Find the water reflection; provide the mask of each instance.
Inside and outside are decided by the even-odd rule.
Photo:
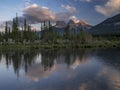
[[[8,51],[4,52],[1,52],[0,58],[1,57],[0,61],[5,59],[6,61],[5,60],[6,66],[8,69],[10,65],[11,66],[12,64],[15,73],[18,77],[19,75],[19,70],[22,68],[24,68],[25,72],[27,72],[27,68],[33,64],[34,64],[35,59],[37,55],[37,52],[31,51]]]
[[[120,90],[120,50],[114,50],[116,49],[112,50],[48,50],[36,51],[38,50],[14,51],[0,52],[0,73],[3,72],[0,75],[0,90],[28,90]],[[12,71],[14,71],[14,74],[20,79],[16,80],[15,77]],[[9,81],[12,84],[8,84],[8,79],[13,81]],[[5,87],[6,83],[10,88]],[[8,72],[11,74],[9,75],[5,74]],[[5,69],[9,69],[9,71],[8,71]]]
[[[5,59],[6,66],[8,69],[10,65],[12,65],[14,70],[15,74],[19,76],[19,71],[20,69],[24,69],[24,70],[27,74],[28,68],[29,67],[34,64],[36,67],[36,64],[40,64],[44,72],[45,71],[50,70],[56,63],[60,63],[64,64],[63,63],[67,64],[68,68],[69,68],[70,65],[73,64],[72,67],[75,68],[76,66],[77,65],[78,65],[83,62],[83,63],[87,61],[84,59],[83,58],[84,54],[87,55],[84,50],[77,52],[79,51],[75,52],[77,51],[62,51],[64,50],[59,51],[49,50],[50,51],[46,50],[41,52],[37,51],[12,51],[0,52],[0,61]],[[38,59],[39,63],[36,63],[36,60]],[[39,55],[42,57],[38,58]]]

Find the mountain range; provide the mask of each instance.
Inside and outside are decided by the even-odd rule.
[[[82,30],[90,29],[92,26],[85,21],[81,20],[77,20],[77,22],[73,20],[70,20],[67,24],[63,21],[57,21],[55,26],[53,27],[60,28],[65,28],[68,24],[70,28],[71,29],[84,29]]]
[[[90,24],[83,20],[79,20],[75,21],[74,20],[70,20],[68,21],[70,22],[66,23],[63,21],[57,21],[55,25],[53,26],[53,30],[58,33],[61,34],[63,34],[67,25],[69,25],[70,31],[70,33],[73,33],[75,29],[75,32],[76,34],[80,32],[81,29],[91,34],[98,35],[114,34],[120,34],[120,14],[119,14],[117,15],[116,15],[107,19],[100,23],[94,26],[91,26]],[[2,24],[0,24],[0,30],[3,31],[4,27],[4,25]]]
[[[57,33],[61,35],[63,35],[65,31],[66,26],[69,25],[69,29],[70,33],[76,33],[77,34],[81,31],[79,30],[83,30],[86,31],[92,27],[92,26],[85,21],[81,20],[77,20],[77,22],[73,20],[71,20],[67,23],[66,23],[63,21],[57,21],[55,25],[54,27],[53,25],[53,30]],[[74,32],[74,30],[75,30],[75,31]]]
[[[100,35],[111,34],[119,34],[120,32],[120,14],[119,14],[117,15],[116,15],[112,17],[105,20],[99,24],[95,26],[94,26],[89,30],[88,31],[89,33],[97,35],[100,34]]]

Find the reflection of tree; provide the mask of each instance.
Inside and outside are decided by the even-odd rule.
[[[42,51],[41,54],[42,65],[43,65],[45,71],[49,69],[53,66],[55,58],[57,57],[57,53],[55,51],[51,50],[47,51]]]
[[[10,60],[9,58],[9,54],[7,52],[5,56],[6,56],[6,64],[7,68],[8,68]]]
[[[19,76],[19,72],[21,68],[25,68],[24,69],[26,73],[29,65],[30,66],[33,62],[34,63],[35,58],[34,60],[35,56],[36,58],[37,52],[31,51],[4,51],[3,54],[5,57],[6,63],[6,67],[9,68],[9,65],[12,65],[14,70],[15,74],[17,74],[17,76]]]
[[[0,51],[0,63],[2,59],[1,60],[2,56],[2,53]]]
[[[12,56],[12,61],[15,73],[18,75],[19,75],[19,71],[21,63],[21,53],[19,52],[15,52]]]
[[[10,65],[12,65],[14,70],[15,74],[19,76],[20,69],[25,69],[23,70],[27,73],[28,68],[35,63],[37,62],[35,62],[37,58],[37,55],[40,54],[41,54],[41,62],[42,66],[44,69],[44,71],[50,70],[54,64],[55,60],[58,65],[60,61],[60,64],[62,60],[62,63],[66,63],[68,66],[68,67],[74,63],[75,63],[77,57],[77,59],[79,63],[79,59],[81,63],[81,60],[85,60],[81,58],[83,58],[83,57],[85,53],[85,51],[83,50],[58,50],[54,51],[56,50],[42,50],[41,53],[39,53],[40,51],[35,50],[17,51],[13,51],[7,50],[9,51],[5,51],[1,53],[0,54],[0,59],[2,55],[5,57],[6,62],[6,66],[8,69]]]
[[[31,64],[34,63],[36,55],[37,55],[37,51],[28,51],[23,53],[25,54],[23,55],[24,57],[24,64],[25,72],[27,72],[28,66],[29,66],[33,65]]]
[[[66,50],[65,52],[64,50],[65,62],[68,66],[69,68],[70,64],[73,64],[75,62],[76,58],[79,58],[77,59],[81,61],[84,60],[83,58],[85,54],[85,50],[78,50],[80,51],[76,50]]]
[[[65,51],[64,55],[65,53],[65,62],[68,66],[68,68],[71,63],[71,55],[69,54],[72,54],[68,51]]]

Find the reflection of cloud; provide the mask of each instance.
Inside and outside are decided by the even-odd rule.
[[[44,67],[40,64],[36,64],[38,65],[35,65],[28,69],[28,71],[26,75],[27,78],[31,80],[37,82],[41,80],[39,79],[46,78],[50,78],[51,75],[54,74],[58,75],[59,77],[60,78],[64,80],[66,79],[70,79],[74,77],[77,77],[75,76],[79,73],[78,72],[72,69],[67,70],[69,69],[68,68],[66,64],[55,64],[50,68],[48,70],[44,71]]]
[[[102,14],[106,16],[113,14],[119,13],[120,11],[120,0],[108,0],[108,2],[103,6],[98,5],[95,7],[96,11],[97,11]]]
[[[80,85],[79,90],[86,90],[88,85],[85,83],[84,83]]]
[[[48,78],[50,75],[55,69],[55,65],[51,66],[53,67],[49,69],[50,70],[44,71],[44,67],[40,64],[38,64],[28,69],[27,75],[26,75],[29,79],[34,81],[37,82],[42,78]]]
[[[115,88],[115,90],[120,90],[120,72],[117,71],[112,68],[108,67],[104,67],[98,74],[97,76],[98,80],[100,77],[103,77],[110,82],[107,83],[112,83],[110,84],[114,86],[111,86]]]

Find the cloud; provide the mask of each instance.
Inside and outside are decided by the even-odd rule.
[[[120,0],[109,0],[106,4],[102,6],[98,5],[95,6],[96,11],[106,16],[113,15],[111,14],[116,14],[120,12]]]
[[[38,4],[33,4],[27,7],[23,10],[24,16],[28,17],[26,16],[28,16],[35,19],[40,21],[47,20],[54,20],[55,18],[55,16],[53,12],[46,7],[42,7],[37,5]]]
[[[68,21],[72,14],[67,12],[59,12],[61,13],[56,13],[56,21]]]
[[[71,13],[74,13],[78,10],[74,7],[69,5],[63,5],[63,4],[60,6],[66,10]]]
[[[27,6],[31,5],[31,0],[25,0],[25,6]]]
[[[78,1],[87,2],[91,2],[93,0],[75,0],[73,1]]]
[[[91,2],[93,0],[79,0],[82,1],[87,2]]]
[[[53,22],[61,20],[60,21],[64,20],[62,21],[68,21],[69,20],[71,16],[73,16],[76,12],[77,11],[76,8],[68,5],[62,5],[60,6],[66,10],[66,12],[54,12],[47,7],[43,6],[40,6],[36,4],[31,4],[33,5],[30,5],[23,9],[23,15],[28,21],[29,22],[33,23],[40,22],[47,20],[53,21]],[[22,20],[22,17],[21,18]]]
[[[63,21],[68,22],[73,16],[74,20],[75,18],[77,19],[75,16],[76,10],[77,9],[68,5],[64,6],[66,5],[62,5],[66,11],[65,12],[61,12],[57,11],[59,12],[54,12],[50,9],[48,7],[42,6],[37,5],[39,4],[34,4],[30,3],[31,1],[32,0],[27,0],[27,3],[29,3],[25,5],[26,7],[22,9],[23,15],[18,17],[19,25],[21,28],[24,24],[24,19],[25,19],[27,20],[27,24],[32,24],[36,25],[36,24],[41,22],[50,20],[50,21],[55,23],[57,21]],[[12,27],[12,21],[10,21],[12,20],[8,21],[9,26]],[[16,18],[15,16],[14,18]],[[0,27],[2,27],[1,25]],[[3,24],[4,26],[4,23]]]

